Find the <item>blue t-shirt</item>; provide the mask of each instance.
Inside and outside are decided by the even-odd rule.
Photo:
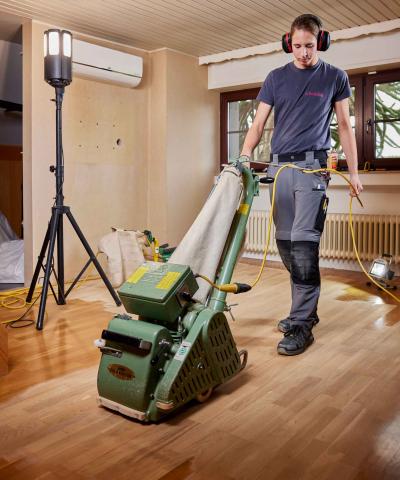
[[[334,103],[351,96],[351,91],[347,74],[342,70],[331,65],[319,59],[316,65],[310,68],[304,69],[297,68],[293,62],[287,64],[270,72],[264,82],[256,99],[274,107],[274,130],[272,138],[271,153],[297,153],[314,150],[326,150],[331,149],[330,124]]]

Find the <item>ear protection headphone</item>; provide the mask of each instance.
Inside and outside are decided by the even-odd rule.
[[[314,22],[319,27],[319,32],[317,38],[317,50],[322,51],[327,51],[330,45],[330,33],[327,31],[321,29],[322,25],[320,21],[317,16],[311,15],[307,15],[308,18]],[[293,53],[291,34],[289,31],[282,36],[282,46],[283,50],[287,53]]]

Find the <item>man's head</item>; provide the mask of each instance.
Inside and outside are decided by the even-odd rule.
[[[316,64],[318,60],[318,53],[317,55],[318,46],[317,42],[319,33],[322,28],[322,24],[319,18],[310,14],[306,14],[298,17],[292,23],[290,32],[291,36],[292,50],[296,66],[300,68],[308,68]]]
[[[313,34],[317,38],[319,33],[322,28],[322,22],[318,16],[311,14],[304,14],[295,18],[292,23],[290,33],[292,37],[296,29],[297,30],[304,30],[309,32]]]
[[[322,31],[322,22],[317,16],[310,14],[304,14],[297,17],[292,23],[290,33],[285,34],[282,39],[283,48],[288,53],[293,53],[295,60],[295,64],[300,68],[308,68],[314,65],[318,60],[317,50],[325,50],[329,47],[330,41],[329,32]]]

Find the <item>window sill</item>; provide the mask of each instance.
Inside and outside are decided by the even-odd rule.
[[[364,187],[375,186],[379,187],[386,186],[391,186],[400,187],[400,172],[396,171],[372,171],[370,172],[359,172],[360,179]],[[347,183],[338,175],[332,175],[332,177],[329,186],[336,188],[348,188]],[[266,174],[257,172],[259,176],[263,177]],[[268,184],[260,184],[261,188],[268,186]],[[344,173],[347,178],[349,176],[348,172],[340,172]]]
[[[360,180],[364,187],[369,186],[400,186],[400,172],[392,171],[372,171],[368,172],[359,172]],[[333,175],[333,177],[330,183],[330,187],[333,186],[340,189],[340,185],[347,188],[347,184],[345,184],[344,180],[337,175]],[[348,176],[348,172],[345,172],[346,176]]]

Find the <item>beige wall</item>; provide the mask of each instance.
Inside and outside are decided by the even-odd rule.
[[[147,168],[148,80],[148,57],[144,56],[144,79],[138,88],[132,89],[76,78],[65,90],[63,110],[63,123],[65,170],[65,204],[69,206],[84,234],[96,253],[98,240],[114,226],[126,228],[143,228],[147,225],[146,202]],[[54,89],[43,81],[43,33],[49,26],[34,22],[24,25],[24,201],[25,251],[25,279],[29,282],[51,213],[51,207],[55,193],[55,176],[49,172],[49,165],[55,164],[55,104],[50,101],[54,96]],[[65,218],[65,254],[66,278],[71,278],[86,261],[87,255]],[[119,147],[116,143],[117,139],[121,140]]]
[[[319,56],[325,61],[348,72],[355,71],[370,71],[376,68],[397,68],[400,60],[399,51],[400,31],[393,31],[373,34],[332,42],[331,46],[327,52],[319,52]],[[219,63],[215,63],[208,66],[209,78],[208,85],[210,89],[233,90],[240,88],[246,88],[250,86],[260,86],[269,72],[291,61],[293,56],[286,54],[279,50],[267,54],[257,55],[250,55],[246,58],[236,59]]]
[[[162,242],[175,244],[180,240],[204,203],[218,169],[219,93],[207,90],[207,67],[199,67],[197,58],[168,50],[149,53],[101,42],[105,46],[131,52],[144,58],[144,77],[139,87],[132,89],[77,78],[66,88],[63,107],[63,132],[65,164],[65,200],[95,253],[98,240],[114,226],[137,229],[149,228]],[[28,284],[45,234],[55,193],[55,176],[49,172],[49,165],[55,164],[55,118],[54,89],[43,81],[43,32],[50,26],[29,21],[24,27],[24,216],[25,238],[25,279]],[[73,278],[86,261],[87,255],[65,218],[65,256],[66,278]]]
[[[219,93],[207,90],[207,68],[198,65],[198,59],[191,56],[184,55],[171,51],[167,51],[167,152],[167,183],[168,187],[167,198],[168,211],[167,216],[167,239],[175,244],[179,242],[193,221],[194,217],[200,210],[209,193],[213,183],[213,176],[218,172],[219,146]]]
[[[161,241],[175,245],[180,241],[201,208],[213,184],[213,177],[218,171],[219,121],[219,93],[207,90],[207,68],[198,65],[198,58],[165,49],[151,54],[151,71],[150,116],[151,120],[149,178],[148,198],[149,224]]]
[[[165,49],[151,54],[150,69],[150,79],[151,85],[148,104],[149,120],[148,128],[149,132],[148,139],[149,162],[148,169],[147,208],[148,227],[152,230],[153,234],[163,242],[167,241],[168,236],[167,229],[167,184],[166,169],[167,133],[167,80],[166,76],[167,62],[167,54]]]

